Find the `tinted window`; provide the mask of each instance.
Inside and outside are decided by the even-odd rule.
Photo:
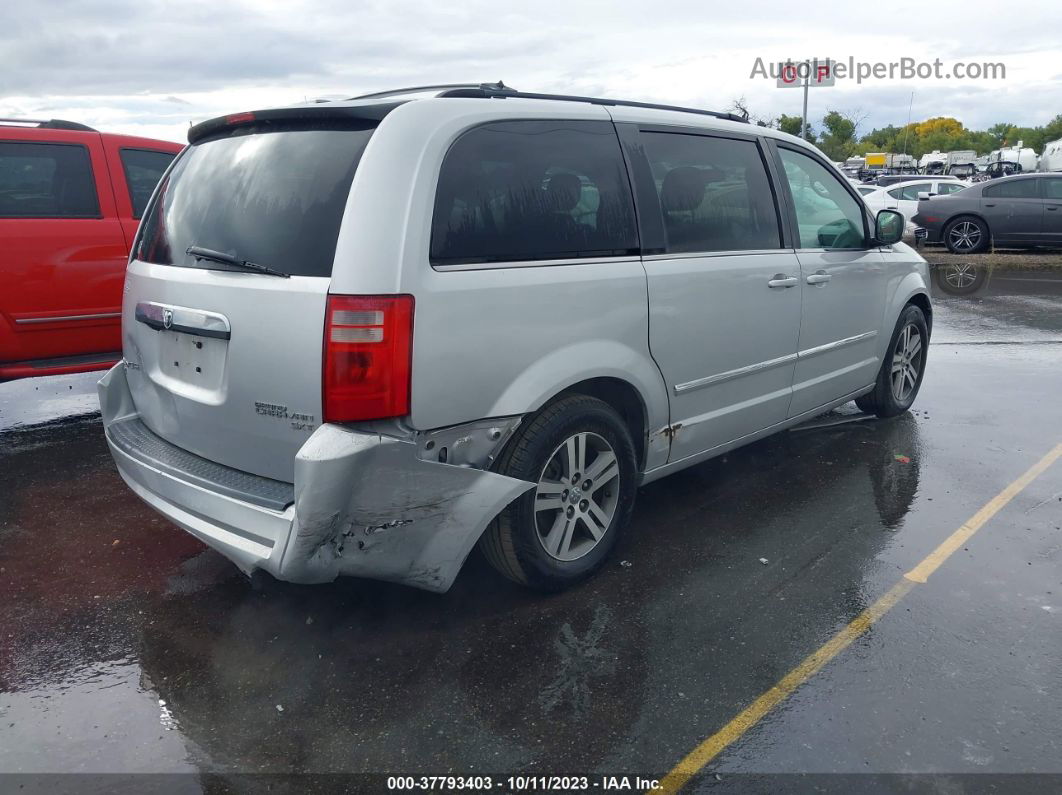
[[[653,176],[664,220],[668,252],[752,250],[779,248],[781,244],[778,217],[773,195],[758,147],[754,142],[705,136],[670,133],[643,133],[642,138]]]
[[[610,123],[578,121],[516,121],[485,125],[465,133],[453,144],[442,164],[434,211],[430,257],[434,263],[489,262],[618,255],[636,252],[638,244],[630,189],[616,133]]]
[[[101,216],[88,150],[84,146],[63,144],[6,143],[0,143],[0,217],[47,218],[63,217],[80,218]]]
[[[227,266],[207,260],[198,261],[185,252],[190,245],[213,250],[297,276],[330,276],[339,229],[353,176],[374,127],[358,123],[313,128],[284,126],[274,123],[267,129],[243,126],[223,137],[211,139],[186,148],[163,183],[139,230],[138,258],[149,262],[223,270]]]
[[[793,200],[799,231],[800,248],[861,248],[865,246],[864,217],[862,207],[827,168],[811,157],[785,148],[779,149]]]
[[[1054,200],[1062,199],[1062,179],[1045,179],[1043,182],[1045,194],[1044,194],[1046,198]]]
[[[938,187],[937,193],[941,195],[945,195],[956,192],[968,187],[966,184],[958,183],[941,183]]]
[[[1015,179],[1013,180],[1006,180],[997,184],[988,186],[983,189],[982,196],[986,198],[1038,198],[1037,179]]]
[[[120,154],[132,205],[134,218],[140,219],[153,191],[163,173],[175,156],[169,153],[149,150],[121,149]]]

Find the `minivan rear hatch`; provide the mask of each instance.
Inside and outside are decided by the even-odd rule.
[[[313,107],[224,117],[192,128],[188,146],[163,178],[144,216],[128,268],[123,305],[123,346],[129,387],[142,423],[164,440],[207,459],[262,476],[292,482],[295,454],[321,420],[322,346],[326,302],[338,234],[354,174],[378,120]]]

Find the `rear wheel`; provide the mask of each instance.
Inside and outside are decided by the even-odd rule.
[[[595,398],[579,395],[562,399],[543,410],[520,430],[498,464],[501,474],[536,483],[536,488],[520,497],[499,515],[479,543],[489,562],[506,577],[539,590],[558,591],[587,578],[602,565],[630,517],[635,497],[636,458],[633,441],[621,417],[611,406]]]
[[[970,216],[964,216],[951,221],[944,230],[944,242],[949,251],[954,254],[970,254],[977,253],[985,249],[989,242],[989,229],[983,220]]]
[[[884,417],[896,416],[908,410],[915,400],[924,376],[929,335],[923,311],[916,305],[910,304],[905,307],[898,320],[873,390],[869,393],[856,399],[856,404],[862,411]]]

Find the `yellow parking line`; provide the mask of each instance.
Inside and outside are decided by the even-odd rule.
[[[864,633],[899,602],[918,583],[922,583],[989,520],[1062,455],[1062,443],[1060,443],[976,513],[874,603],[833,636],[830,640],[806,658],[780,681],[750,704],[723,727],[696,747],[671,770],[660,783],[660,792],[675,793],[723,750],[738,739],[773,709]]]
[[[1024,474],[1005,489],[982,508],[908,573],[904,575],[907,579],[919,583],[925,583],[930,575],[938,568],[988,521],[1057,459],[1062,455],[1062,444],[1059,444],[1035,464]]]

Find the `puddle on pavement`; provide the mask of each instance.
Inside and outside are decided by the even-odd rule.
[[[96,385],[104,373],[87,373],[83,374],[56,376],[19,380],[0,384],[0,432],[27,426],[32,426],[72,417],[98,414],[99,406]]]

